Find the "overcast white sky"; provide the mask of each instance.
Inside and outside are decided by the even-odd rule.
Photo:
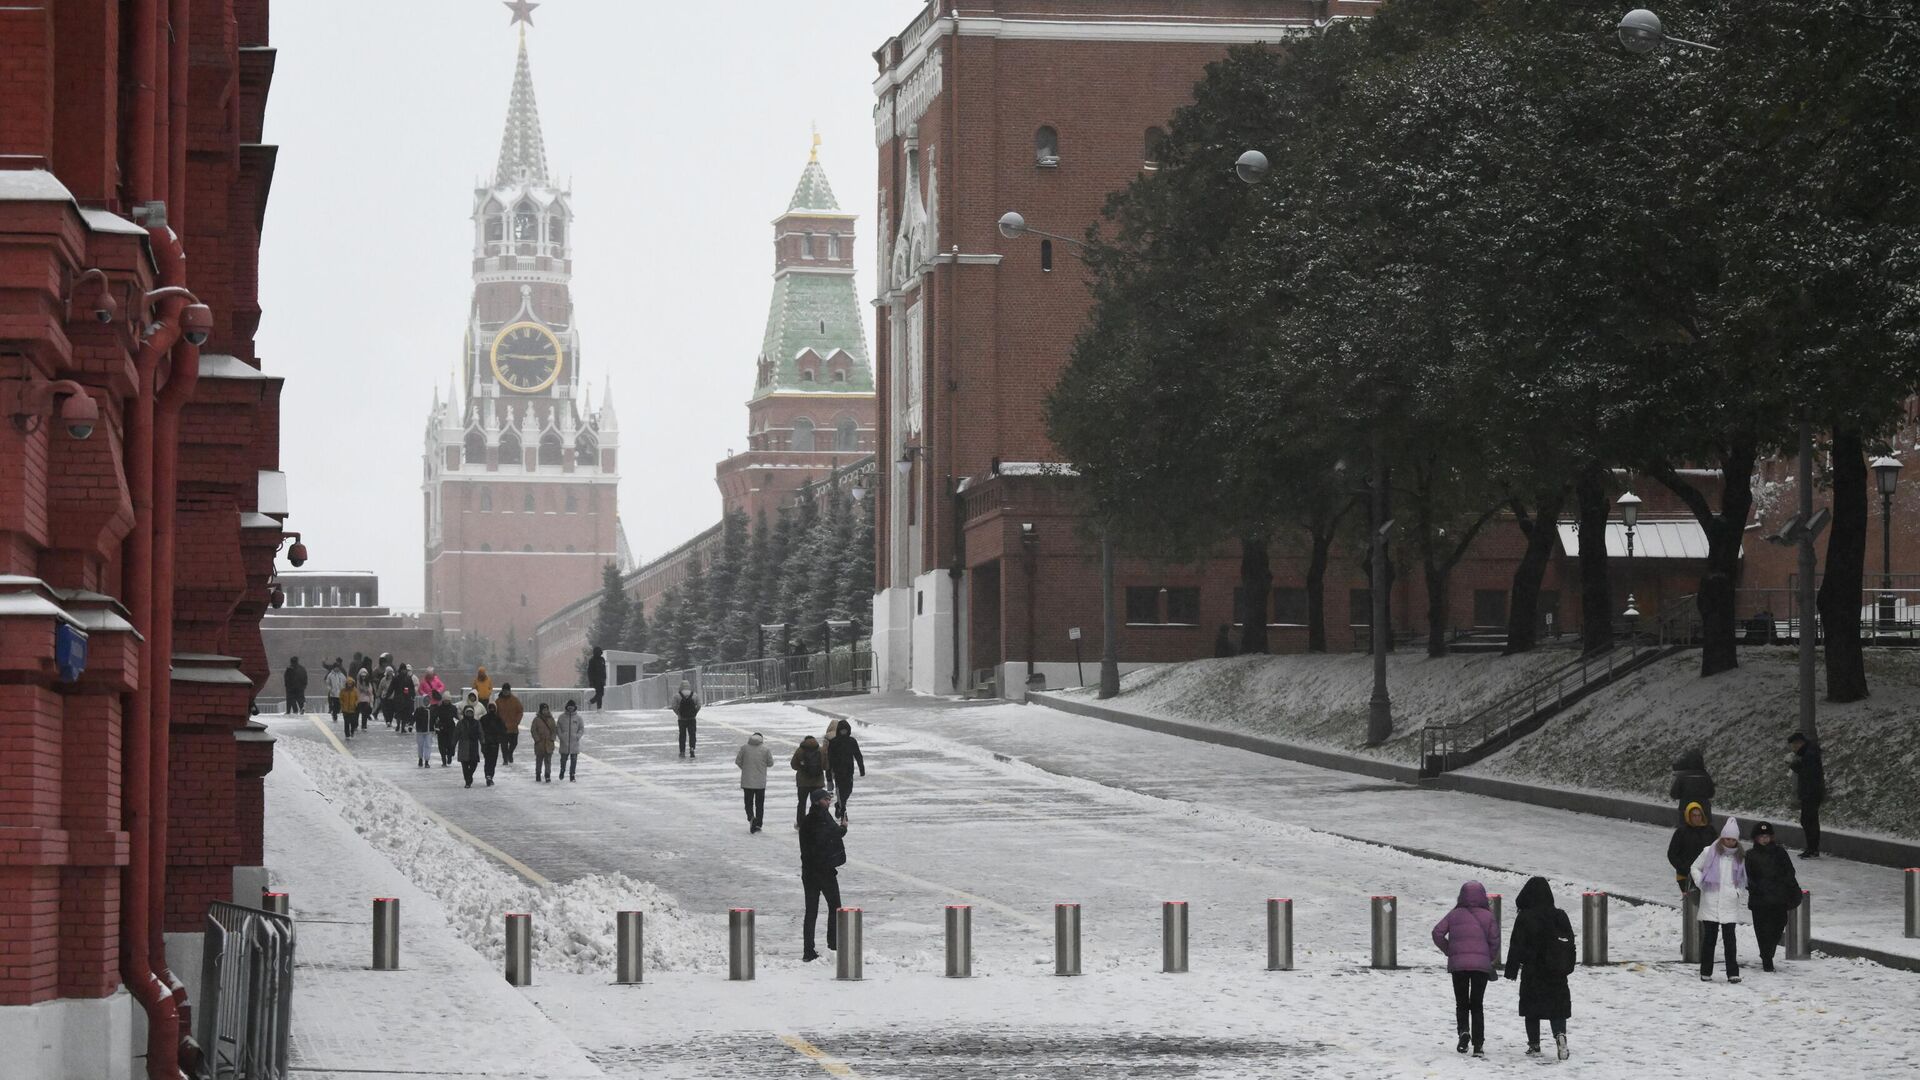
[[[745,444],[746,409],[771,286],[771,229],[805,165],[812,123],[820,126],[823,160],[841,206],[859,214],[859,295],[871,297],[876,155],[872,133],[872,50],[916,16],[921,0],[740,0],[720,6],[646,0],[546,0],[536,11],[528,45],[551,170],[571,181],[576,211],[574,289],[585,374],[596,394],[609,371],[621,424],[621,515],[637,558],[661,553],[719,518],[714,464]],[[290,478],[293,519],[313,554],[307,568],[376,571],[388,607],[418,611],[422,600],[421,458],[427,412],[458,358],[471,295],[469,199],[496,159],[517,50],[508,10],[496,0],[280,0],[272,6],[271,41],[279,52],[266,117],[266,140],[280,146],[262,249],[260,353],[267,371],[284,376],[282,463]]]

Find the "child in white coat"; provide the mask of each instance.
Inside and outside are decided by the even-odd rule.
[[[1741,982],[1736,951],[1736,928],[1746,918],[1748,881],[1744,850],[1741,846],[1738,819],[1729,816],[1717,842],[1704,849],[1692,864],[1691,877],[1699,889],[1698,917],[1701,934],[1701,980],[1711,982],[1716,935],[1721,939],[1724,949],[1728,983]]]

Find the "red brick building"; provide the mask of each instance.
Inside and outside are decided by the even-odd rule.
[[[150,1076],[178,1076],[177,1048],[198,976],[198,934],[209,901],[259,896],[263,776],[272,766],[271,744],[248,711],[268,672],[260,632],[288,507],[278,461],[280,380],[263,372],[252,341],[259,318],[256,260],[275,151],[259,140],[272,63],[265,0],[65,0],[0,8],[0,413],[0,674],[0,980],[0,1073],[34,1077],[128,1077],[143,1056]]]
[[[596,410],[586,386],[570,289],[573,215],[570,196],[549,173],[523,29],[499,156],[490,184],[473,192],[472,306],[462,354],[462,384],[435,401],[427,424],[423,474],[426,611],[487,638],[504,654],[509,636],[528,651],[537,624],[598,585],[603,563],[626,563],[617,515],[619,428],[609,395]]]

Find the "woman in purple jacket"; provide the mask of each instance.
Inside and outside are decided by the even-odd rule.
[[[1458,1034],[1457,1052],[1467,1053],[1470,1042],[1474,1056],[1483,1056],[1484,1027],[1483,998],[1488,981],[1496,977],[1493,960],[1498,948],[1498,930],[1484,885],[1477,881],[1467,881],[1461,888],[1456,906],[1433,927],[1432,936],[1434,943],[1447,956],[1454,994]]]

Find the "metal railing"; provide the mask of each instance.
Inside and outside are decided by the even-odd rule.
[[[1528,720],[1562,708],[1572,700],[1648,662],[1665,651],[1642,643],[1634,637],[1620,643],[1584,654],[1495,701],[1469,717],[1456,723],[1427,725],[1421,729],[1420,767],[1423,775],[1435,775],[1467,764],[1525,732],[1522,727]]]
[[[1803,620],[1797,590],[1789,588],[1743,588],[1735,590],[1734,607],[1737,640],[1742,644],[1769,644],[1798,641]],[[1861,590],[1860,611],[1862,636],[1871,639],[1920,639],[1920,588],[1883,589],[1868,587]],[[1698,644],[1702,637],[1702,623],[1695,594],[1687,594],[1666,603],[1656,616],[1658,638],[1665,644]],[[1824,638],[1824,625],[1817,611],[1808,616],[1816,642]]]
[[[206,916],[201,998],[195,1008],[196,1032],[211,1080],[284,1080],[287,1076],[295,939],[292,918],[223,902],[212,903]]]
[[[867,692],[872,684],[873,654],[870,648],[841,648],[828,653],[813,653],[701,665],[652,675],[620,689],[630,690],[631,699],[615,703],[614,688],[609,688],[607,708],[653,709],[669,707],[682,682],[689,683],[704,705],[746,700],[769,700]]]

